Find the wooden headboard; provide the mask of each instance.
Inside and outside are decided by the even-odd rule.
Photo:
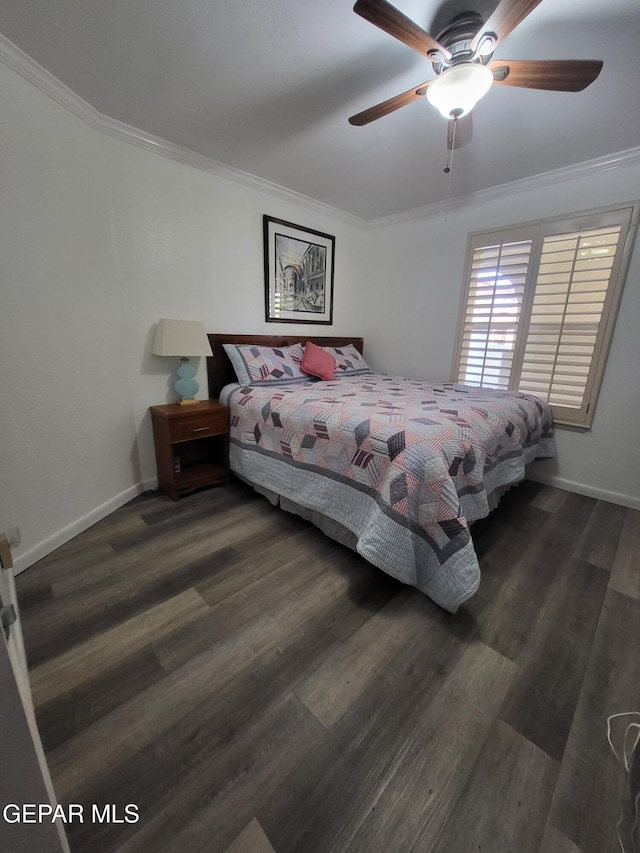
[[[208,334],[213,355],[207,359],[209,397],[215,400],[225,385],[237,381],[234,369],[223,348],[223,344],[227,343],[236,344],[255,344],[261,346],[279,347],[300,343],[305,344],[310,341],[320,346],[339,347],[351,343],[362,353],[364,342],[362,337],[347,337],[311,336],[303,334],[293,335],[269,335],[219,334]]]

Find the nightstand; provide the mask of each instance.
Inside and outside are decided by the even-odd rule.
[[[159,486],[164,491],[174,500],[197,489],[226,481],[229,475],[228,453],[229,409],[216,400],[206,400],[190,406],[171,404],[150,407],[152,419]]]

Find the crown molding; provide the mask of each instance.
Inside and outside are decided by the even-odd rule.
[[[387,216],[366,221],[366,229],[373,229],[444,215],[448,212],[475,204],[503,198],[508,195],[518,194],[610,170],[640,163],[640,146],[537,175],[452,198],[448,201],[442,201]]]
[[[0,33],[0,61],[98,132],[147,150],[181,163],[332,218],[363,230],[372,230],[397,224],[444,215],[450,211],[563,182],[640,162],[640,146],[573,165],[420,207],[369,220],[356,216],[292,190],[165,140],[102,114],[65,85]]]
[[[163,139],[103,114],[93,107],[0,33],[0,61],[66,109],[98,132],[166,157],[183,164],[297,205],[361,229],[366,228],[366,220],[282,186],[225,164],[214,159]]]

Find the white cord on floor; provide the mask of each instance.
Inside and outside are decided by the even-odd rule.
[[[612,715],[607,718],[607,736],[610,747],[617,759],[624,767],[626,772],[630,774],[631,763],[634,753],[640,739],[640,712],[634,711],[620,713]],[[611,721],[623,717],[631,717],[637,720],[628,724],[624,734],[622,746],[622,757],[612,743]],[[638,825],[638,813],[640,806],[640,790],[636,795],[634,801],[634,812],[635,818],[632,828],[632,841],[635,852],[635,832]],[[617,837],[622,853],[628,853],[621,838],[620,829],[623,819],[623,814],[616,826]],[[632,738],[629,736],[634,733]]]

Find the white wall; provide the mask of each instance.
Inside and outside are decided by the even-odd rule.
[[[24,541],[14,554],[19,571],[157,480],[148,406],[174,400],[171,389],[176,363],[150,355],[153,326],[161,316],[203,320],[208,331],[290,333],[303,327],[265,323],[262,247],[262,215],[267,214],[336,235],[335,324],[313,328],[319,332],[364,334],[357,310],[365,232],[325,213],[182,164],[98,132],[0,62],[0,261],[1,265],[0,318],[0,530],[19,525]],[[207,397],[205,359],[199,359],[200,397]]]
[[[378,321],[367,332],[367,351],[372,361],[390,372],[434,378],[450,378],[457,319],[460,304],[467,235],[474,231],[636,200],[640,194],[640,163],[634,164],[486,201],[450,211],[446,223],[443,216],[420,218],[376,228],[368,279]],[[640,246],[635,246],[594,422],[588,434],[558,428],[556,434],[558,455],[556,460],[535,463],[533,476],[545,482],[640,508],[640,445],[634,438],[640,418],[640,340],[637,329],[640,322]]]
[[[104,173],[99,167],[101,141],[96,134],[41,92],[0,64],[0,351],[0,530],[19,525],[24,543],[17,556],[37,546],[43,553],[57,542],[63,529],[131,491],[140,476],[134,449],[135,431],[129,398],[120,307],[116,288]]]

